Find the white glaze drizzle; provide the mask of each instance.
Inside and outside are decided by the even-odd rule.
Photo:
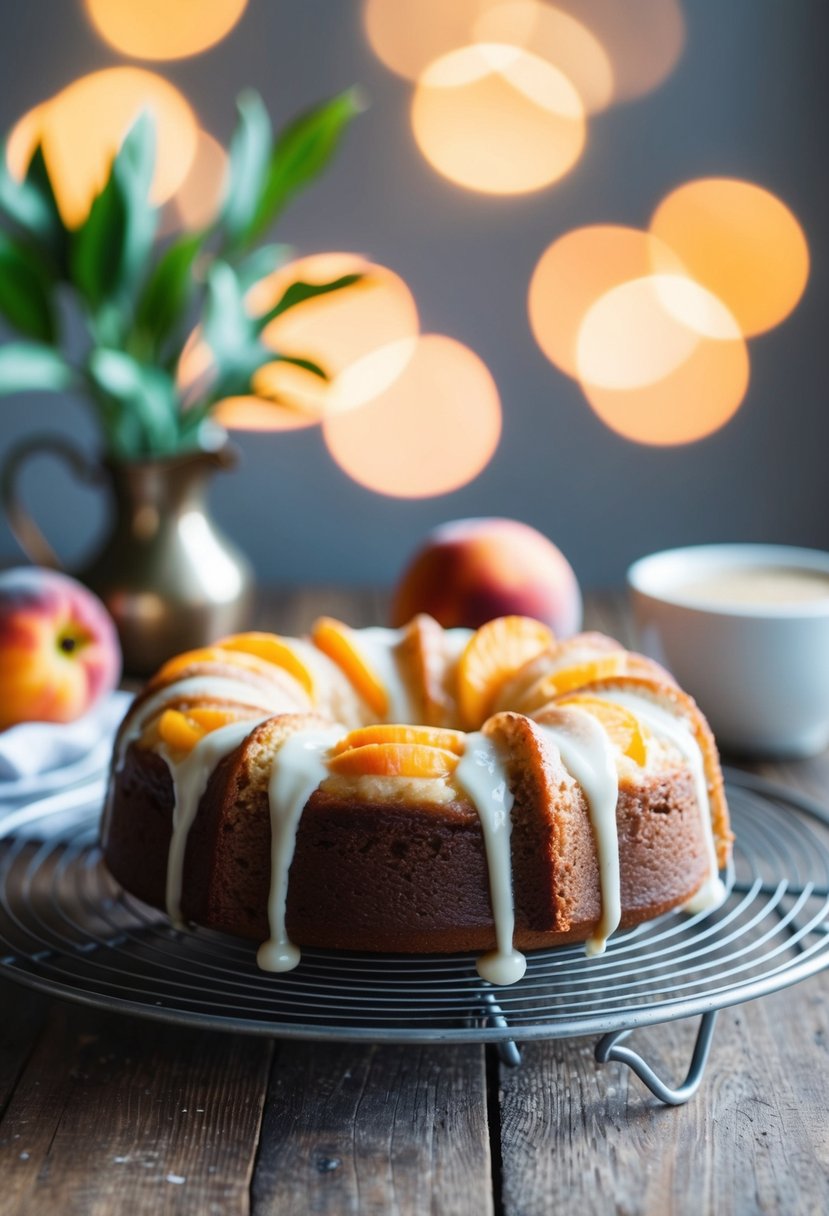
[[[474,634],[475,630],[459,627],[444,630],[444,642],[446,655],[450,663],[457,663],[466,647]]]
[[[202,737],[187,756],[180,760],[173,760],[166,749],[158,749],[167,762],[173,783],[174,799],[171,836],[168,856],[166,882],[166,907],[169,917],[178,928],[183,925],[180,905],[184,860],[188,838],[200,801],[215,768],[222,760],[239,746],[263,719],[248,720],[230,723]]]
[[[271,689],[229,678],[208,675],[190,677],[169,684],[160,689],[127,716],[119,739],[118,758],[121,763],[130,743],[140,736],[148,722],[172,700],[196,700],[202,697],[237,703],[273,713],[299,711],[300,707],[289,695],[279,689]]]
[[[403,631],[379,627],[369,627],[355,631],[356,644],[366,663],[377,674],[384,686],[388,701],[385,719],[393,723],[404,723],[416,721],[417,713],[407,686],[401,674],[395,651],[403,639]]]
[[[600,921],[585,944],[585,953],[591,957],[605,952],[607,939],[617,928],[621,917],[620,870],[616,815],[619,789],[615,753],[605,730],[597,719],[587,711],[574,706],[554,710],[560,723],[543,722],[535,724],[558,749],[563,765],[580,786],[585,796],[593,832],[599,869],[601,904]]]
[[[709,866],[709,875],[701,887],[684,906],[688,912],[695,913],[714,909],[722,903],[726,896],[726,890],[719,876],[708,786],[701,748],[688,723],[647,698],[630,692],[612,689],[602,689],[600,696],[604,699],[613,701],[632,711],[658,737],[672,744],[689,765],[693,778]]]
[[[232,702],[271,713],[296,712],[298,707],[285,693],[277,689],[271,690],[239,680],[215,676],[193,676],[170,683],[128,711],[120,728],[115,747],[112,772],[107,794],[101,829],[102,839],[106,840],[114,804],[115,775],[122,770],[129,745],[140,737],[149,721],[171,702],[179,700],[197,700],[204,697]]]
[[[263,970],[279,973],[291,970],[300,962],[300,950],[289,940],[285,922],[289,871],[294,855],[297,831],[302,813],[312,794],[329,774],[324,758],[329,749],[337,743],[344,733],[343,728],[338,725],[323,729],[297,732],[285,740],[273,758],[268,790],[271,830],[271,875],[268,901],[269,937],[257,950],[257,964]]]
[[[513,795],[508,785],[505,767],[493,743],[482,732],[467,735],[465,752],[453,774],[454,780],[466,793],[475,807],[481,823],[487,859],[490,894],[496,937],[496,949],[481,956],[476,963],[480,977],[496,985],[509,985],[521,979],[526,971],[526,958],[513,947],[515,921],[510,842]]]

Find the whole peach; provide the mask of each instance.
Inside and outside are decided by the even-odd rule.
[[[81,716],[116,685],[121,671],[121,654],[114,626],[102,603],[89,590],[71,577],[38,567],[0,571],[0,730],[25,721],[69,722]]]
[[[558,637],[566,637],[578,631],[582,616],[582,602],[578,584],[570,563],[550,540],[526,523],[504,518],[478,518],[448,522],[432,531],[406,567],[397,584],[392,607],[392,624],[401,625],[419,612],[429,613],[445,627],[466,626],[474,629],[494,617],[513,614],[530,616],[547,623]]]

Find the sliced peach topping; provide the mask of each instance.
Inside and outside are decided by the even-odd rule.
[[[363,775],[419,778],[435,778],[451,773],[458,764],[459,756],[455,752],[442,748],[416,743],[372,743],[352,748],[334,755],[328,761],[329,770],[337,775],[358,776]]]
[[[530,617],[508,616],[490,621],[475,632],[460,658],[457,671],[459,705],[463,722],[470,730],[479,727],[488,716],[503,684],[521,667],[554,643],[554,636],[548,627]]]
[[[166,680],[174,678],[189,667],[204,663],[234,665],[261,675],[268,675],[268,667],[262,659],[254,655],[231,650],[218,645],[185,652],[169,660],[162,667],[157,674],[156,679]]]
[[[376,744],[393,744],[416,745],[441,749],[462,755],[465,748],[465,736],[461,731],[421,726],[397,724],[377,724],[353,730],[337,743],[332,754],[336,756],[346,751]]]
[[[627,667],[627,657],[625,652],[620,651],[563,667],[544,676],[528,689],[513,708],[522,713],[532,714],[554,699],[597,681],[608,678],[626,671]]]
[[[345,624],[333,618],[321,617],[315,623],[311,632],[312,640],[316,646],[341,668],[355,689],[378,717],[384,717],[388,711],[388,696],[384,683],[360,651],[355,631]]]
[[[442,726],[456,718],[454,689],[452,665],[447,654],[447,634],[435,619],[421,612],[411,620],[403,631],[403,636],[396,653],[402,676],[413,695],[419,721],[427,725]]]
[[[615,746],[625,755],[641,767],[645,765],[647,757],[647,741],[650,736],[649,730],[630,710],[616,703],[598,697],[585,694],[577,694],[561,698],[556,703],[557,707],[578,707],[588,712],[599,721]]]
[[[301,685],[312,701],[314,700],[314,685],[312,673],[295,652],[284,640],[277,635],[265,632],[252,631],[227,637],[219,640],[217,646],[226,650],[253,655],[288,672]]]
[[[239,715],[232,711],[203,707],[195,707],[185,712],[169,708],[162,713],[158,721],[158,735],[171,749],[188,753],[206,735],[239,719]]]

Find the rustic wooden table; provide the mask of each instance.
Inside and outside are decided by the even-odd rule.
[[[518,1070],[501,1065],[493,1048],[477,1046],[372,1046],[273,1041],[175,1028],[64,1004],[0,982],[0,1213],[4,1216],[92,1216],[231,1213],[436,1214],[666,1213],[829,1213],[829,975],[828,971],[795,988],[721,1013],[703,1087],[686,1107],[660,1106],[622,1064],[596,1065],[593,1040],[528,1044]],[[382,605],[369,594],[309,592],[268,598],[260,623],[290,633],[302,631],[321,610],[361,624],[381,619]],[[676,1023],[637,1032],[634,1043],[670,1078],[684,1076],[695,1031],[693,1024]],[[829,803],[829,755],[808,762],[758,766],[758,771]],[[618,599],[590,603],[587,624],[627,638],[626,618]]]

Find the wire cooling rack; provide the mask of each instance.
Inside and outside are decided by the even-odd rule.
[[[122,891],[103,866],[96,836],[103,792],[100,782],[63,792],[14,812],[0,823],[0,973],[57,996],[171,1022],[281,1037],[402,1042],[495,1041],[507,1063],[519,1062],[515,1041],[599,1034],[597,1060],[619,1059],[631,1066],[664,1102],[684,1102],[701,1081],[717,1010],[789,986],[829,965],[829,812],[810,800],[735,770],[728,774],[728,794],[736,840],[733,863],[726,877],[729,898],[717,912],[692,916],[676,912],[612,938],[605,955],[588,960],[580,946],[530,952],[525,979],[512,987],[495,988],[478,978],[472,955],[392,956],[304,950],[300,967],[285,976],[268,975],[256,969],[255,945],[204,929],[174,930],[165,917]],[[698,1015],[703,1017],[688,1078],[677,1088],[664,1084],[622,1040],[633,1028]]]

